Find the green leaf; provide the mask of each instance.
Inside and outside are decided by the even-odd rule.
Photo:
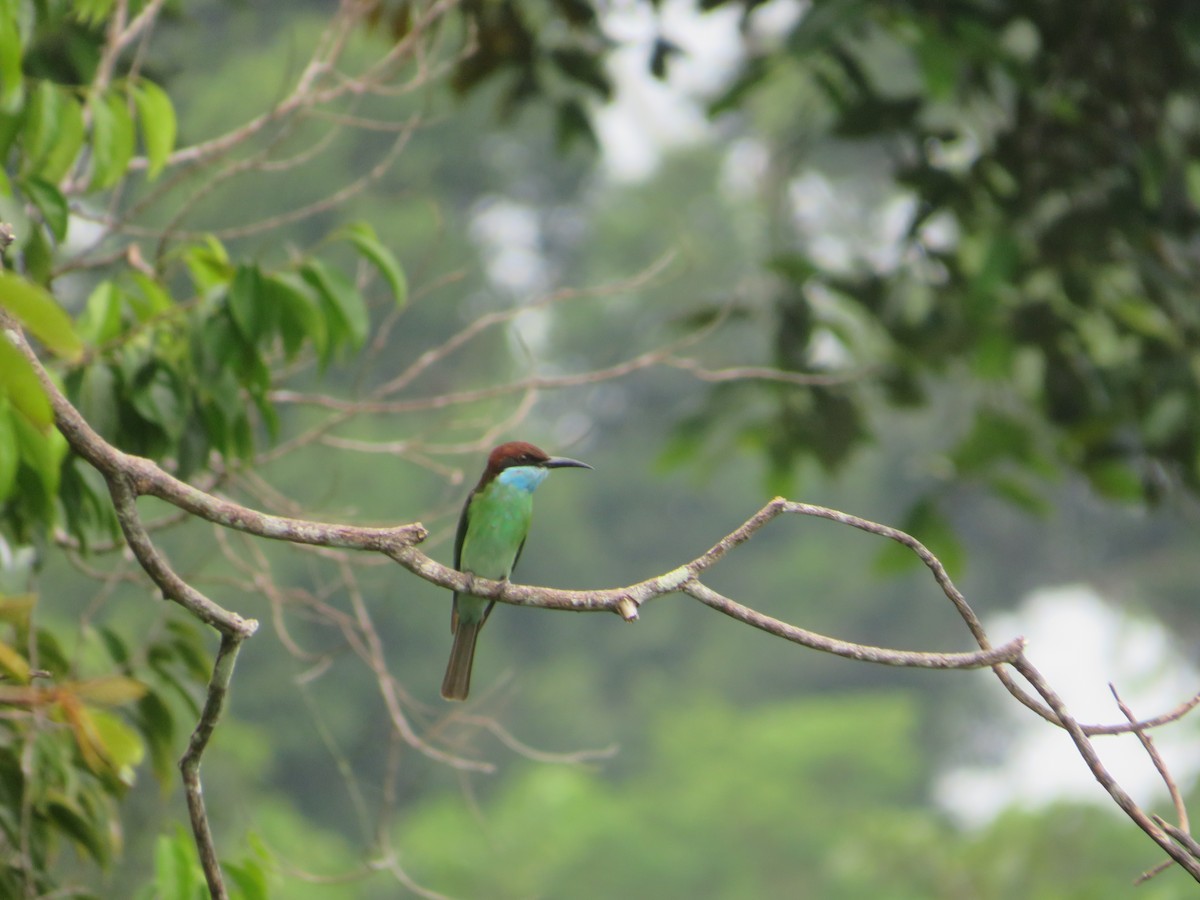
[[[201,874],[192,854],[190,840],[180,828],[172,838],[160,834],[155,850],[155,876],[156,896],[164,898],[191,898],[200,887]]]
[[[30,679],[30,665],[24,656],[5,642],[0,641],[0,668],[8,673],[8,677],[22,684],[27,684]]]
[[[31,85],[26,103],[24,123],[21,135],[21,146],[23,151],[20,170],[23,175],[34,175],[39,172],[42,163],[52,150],[57,140],[60,118],[59,110],[63,103],[63,95],[52,81],[38,80]]]
[[[1178,346],[1180,342],[1180,332],[1167,315],[1149,300],[1138,298],[1119,301],[1113,304],[1112,311],[1115,317],[1128,328],[1145,337],[1161,340],[1172,346]]]
[[[18,415],[11,420],[15,423],[19,446],[19,456],[26,469],[37,478],[24,480],[21,484],[26,500],[36,506],[36,514],[48,522],[54,519],[54,504],[58,495],[61,476],[61,465],[68,449],[65,439],[57,429],[37,427],[34,423]]]
[[[175,728],[174,718],[168,705],[156,691],[150,691],[138,701],[137,714],[140,727],[149,747],[152,767],[156,778],[164,788],[172,784],[176,775],[174,740]]]
[[[17,20],[17,6],[12,5],[0,8],[0,111],[8,113],[15,112],[21,104],[24,83],[22,68],[22,52],[20,30]]]
[[[977,413],[971,432],[962,439],[951,455],[959,474],[978,474],[1001,459],[1007,459],[1022,463],[1031,462],[1035,454],[1034,442],[1030,426],[1005,413],[984,408]]]
[[[56,355],[71,361],[78,360],[84,347],[73,327],[71,320],[46,290],[13,273],[0,271],[0,305],[9,311],[43,344]]]
[[[52,183],[36,177],[29,177],[21,180],[20,185],[22,191],[37,208],[50,231],[58,241],[64,240],[68,228],[69,210],[66,199]]]
[[[749,58],[743,65],[741,70],[725,90],[709,103],[707,110],[708,118],[715,119],[727,112],[739,110],[748,95],[764,81],[770,70],[766,57],[761,54]]]
[[[186,400],[174,372],[162,365],[155,365],[149,378],[140,377],[130,399],[134,408],[143,419],[156,425],[173,441],[177,441],[186,423]]]
[[[170,295],[164,287],[153,278],[141,272],[134,272],[132,277],[138,288],[138,292],[128,295],[129,305],[140,322],[144,322],[169,311],[174,307],[174,303]]]
[[[981,333],[975,344],[975,348],[971,363],[973,371],[983,379],[996,380],[1011,380],[1013,368],[1018,357],[1018,346],[1011,334],[998,330]]]
[[[366,338],[369,326],[369,318],[365,302],[353,283],[341,272],[326,265],[319,260],[311,260],[301,269],[301,275],[317,292],[321,299],[330,338],[329,345],[330,351],[345,338],[354,349],[361,346]]]
[[[261,286],[262,278],[258,267],[250,265],[241,265],[236,270],[228,292],[228,304],[232,319],[247,342],[254,344],[264,332],[269,318],[269,312]]]
[[[121,675],[112,675],[74,683],[75,693],[84,700],[105,705],[119,705],[135,701],[143,697],[147,690],[146,685],[136,679]]]
[[[95,822],[88,819],[74,802],[59,792],[53,792],[48,798],[45,808],[46,815],[62,831],[75,841],[101,866],[107,865],[109,857],[109,848],[104,830]]]
[[[266,874],[260,864],[252,858],[247,858],[240,862],[223,864],[226,873],[237,886],[244,900],[267,900],[269,895]]]
[[[556,144],[559,151],[564,151],[577,141],[589,148],[596,149],[600,144],[593,129],[589,116],[581,103],[573,99],[568,99],[558,105],[556,111]]]
[[[1160,394],[1143,414],[1142,421],[1142,430],[1146,443],[1150,446],[1164,446],[1189,429],[1189,420],[1191,416],[1191,398],[1186,390],[1171,390]]]
[[[172,633],[171,646],[178,655],[178,659],[183,662],[190,675],[200,684],[207,684],[212,674],[213,661],[206,647],[204,636],[190,621],[173,619],[167,623],[167,629]]]
[[[72,665],[57,639],[49,630],[39,628],[36,632],[37,646],[37,657],[40,665],[57,677],[64,677]]]
[[[589,88],[605,100],[611,99],[612,85],[597,55],[581,49],[569,47],[550,50],[549,58],[565,76]]]
[[[916,59],[926,88],[931,98],[938,100],[949,100],[961,81],[960,68],[964,62],[961,48],[954,41],[943,36],[936,25],[921,29],[915,48]]]
[[[103,23],[110,13],[116,0],[74,0],[71,9],[72,16],[85,25],[92,26],[97,26]]]
[[[326,324],[320,312],[318,299],[311,286],[300,277],[289,273],[283,273],[263,277],[261,286],[264,302],[270,304],[277,312],[278,330],[283,343],[285,355],[289,360],[293,359],[306,340],[311,341],[318,355],[323,358],[328,344],[328,336]]]
[[[145,757],[145,745],[138,733],[116,715],[107,711],[91,709],[92,722],[95,728],[99,748],[121,782],[128,786],[132,786],[136,779],[136,769]]]
[[[170,667],[178,661],[171,650],[161,644],[152,645],[147,657],[148,663],[163,686],[173,691],[187,709],[192,718],[199,717],[201,710],[193,693],[193,683],[202,683],[198,678],[185,681]]]
[[[232,422],[231,437],[231,443],[233,454],[243,460],[250,460],[253,456],[255,447],[253,431],[248,416],[242,415]]]
[[[109,625],[100,626],[97,630],[108,654],[112,661],[123,668],[127,668],[131,660],[131,656],[125,640]]]
[[[165,91],[153,82],[142,80],[134,90],[134,99],[148,163],[147,178],[152,181],[157,177],[165,165],[175,145],[177,126],[175,112],[169,97]]]
[[[53,415],[49,400],[31,364],[9,341],[7,337],[0,337],[0,395],[7,397],[13,408],[23,416],[25,420],[40,428],[48,427],[53,422]],[[10,424],[16,420],[10,419]]]
[[[1103,496],[1116,500],[1129,503],[1135,503],[1144,499],[1144,485],[1137,472],[1126,463],[1116,460],[1106,460],[1086,465],[1084,472],[1094,489]]]
[[[37,602],[37,594],[31,593],[7,595],[0,594],[0,620],[13,626],[23,633],[27,631],[31,614]]]
[[[0,107],[0,158],[7,158],[10,151],[22,133],[25,122],[23,103],[23,91],[17,102],[11,110]],[[0,166],[0,171],[5,171],[5,167]],[[6,0],[0,0],[1,5]],[[7,183],[7,174],[4,179]]]
[[[124,177],[135,148],[135,135],[133,119],[129,111],[127,98],[123,92],[114,90],[101,97],[93,95],[90,102],[93,120],[92,137],[92,168],[90,190],[103,190],[114,185]]]
[[[110,440],[117,436],[119,429],[119,402],[117,376],[114,370],[108,365],[102,362],[96,362],[85,369],[80,383],[78,403],[79,410],[87,422],[104,438]]]
[[[970,302],[966,305],[966,312],[974,324],[981,325],[988,323],[988,317],[996,302],[998,289],[1002,284],[1007,283],[1020,261],[1020,249],[1015,239],[1006,232],[998,232],[987,239],[987,247],[977,269],[970,279],[968,287],[968,298]]]
[[[203,380],[199,388],[198,398],[200,415],[213,446],[223,453],[232,454],[231,437],[232,422],[243,412],[242,392],[235,376],[228,368],[222,368]]]
[[[98,471],[78,457],[72,457],[62,469],[58,501],[64,513],[66,529],[79,541],[82,552],[87,554],[94,538],[113,540],[120,534],[120,528],[104,478]]]
[[[251,396],[259,413],[260,420],[267,431],[269,438],[273,441],[278,439],[280,431],[280,422],[278,413],[274,404],[268,399],[265,391],[254,391]]]
[[[41,227],[32,227],[30,231],[29,238],[25,245],[23,254],[25,266],[25,275],[33,283],[42,287],[48,287],[53,273],[54,251],[46,234],[46,229]]]
[[[117,337],[121,329],[121,295],[113,281],[106,280],[101,282],[93,289],[86,302],[77,324],[78,331],[82,338],[93,344],[103,345]]]
[[[815,5],[807,11],[787,37],[787,48],[798,58],[802,59],[815,52],[820,52],[833,43],[834,35],[847,29],[848,23],[861,22],[867,18],[864,12],[865,0],[831,0]]]
[[[60,89],[64,96],[58,112],[59,118],[57,134],[54,144],[36,169],[37,176],[50,183],[57,185],[68,173],[76,161],[85,140],[85,129],[82,105],[73,93]]]
[[[0,502],[10,496],[15,486],[19,459],[19,449],[14,425],[11,420],[11,405],[6,393],[0,395]]]
[[[214,236],[208,235],[204,242],[188,248],[184,254],[184,259],[198,292],[203,295],[207,295],[216,288],[224,288],[233,276],[234,271],[225,248]]]
[[[376,234],[368,223],[352,223],[340,231],[340,236],[351,242],[362,256],[372,263],[387,282],[394,296],[397,307],[403,309],[407,302],[408,288],[405,274],[395,257],[379,240]]]

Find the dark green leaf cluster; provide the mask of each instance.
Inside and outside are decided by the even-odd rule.
[[[314,352],[323,370],[340,353],[361,348],[369,331],[369,314],[363,294],[342,270],[315,257],[278,270],[231,261],[223,245],[212,237],[180,249],[188,279],[176,284],[152,272],[132,270],[100,282],[89,295],[74,329],[44,292],[16,276],[3,275],[0,284],[7,292],[1,303],[48,343],[61,333],[78,361],[66,372],[65,385],[72,401],[101,436],[130,452],[166,462],[183,478],[207,469],[212,452],[228,460],[249,460],[262,436],[276,435],[279,419],[270,398],[273,364],[293,361],[304,349]],[[8,373],[5,404],[0,405],[0,442],[13,450],[0,465],[0,499],[8,532],[24,541],[57,520],[85,547],[94,537],[114,537],[117,528],[101,477],[76,458],[64,461],[62,439],[50,427],[49,409],[32,373],[7,342],[0,342],[0,367]],[[382,274],[400,304],[408,291],[402,269],[367,225],[348,226],[342,237]],[[39,331],[35,315],[43,310],[55,313]],[[38,304],[25,316],[20,301],[28,296]],[[171,290],[189,295],[180,302]]]
[[[896,269],[833,274],[791,265],[777,303],[777,363],[801,369],[823,329],[803,309],[816,288],[849,302],[884,339],[859,361],[879,367],[883,402],[900,406],[927,401],[929,389],[945,378],[972,377],[990,386],[973,428],[950,454],[959,475],[984,479],[999,493],[1031,507],[1038,505],[1032,482],[1061,468],[1078,470],[1101,494],[1127,501],[1154,501],[1173,487],[1200,491],[1200,386],[1194,358],[1200,343],[1200,312],[1193,298],[1200,270],[1190,250],[1199,228],[1196,156],[1200,149],[1200,108],[1188,86],[1200,82],[1200,17],[1192,4],[1108,5],[1081,17],[1073,4],[875,4],[826,0],[800,19],[779,52],[749,60],[741,77],[712,108],[735,109],[789,71],[813,79],[829,117],[826,140],[885,147],[895,183],[911,197],[915,209],[902,240],[908,261]],[[765,444],[775,462],[811,455],[828,468],[873,432],[864,422],[874,392],[854,391],[814,420],[806,414],[818,401],[780,400],[769,434],[810,437]],[[932,247],[922,236],[927,224],[939,221],[955,229],[957,240]],[[877,59],[888,54],[903,59],[915,76],[907,82]],[[812,163],[780,148],[781,164],[801,168]]]
[[[464,34],[468,35],[470,51],[462,55],[455,65],[451,87],[461,95],[496,80],[503,85],[499,108],[502,118],[510,119],[523,105],[532,102],[550,105],[555,109],[557,137],[561,149],[578,142],[594,147],[597,143],[588,108],[588,100],[609,100],[614,89],[604,64],[605,54],[614,44],[604,33],[597,8],[588,0],[468,0],[459,6]],[[387,32],[398,41],[410,33],[412,14],[410,2],[379,2],[370,21],[374,29]],[[664,67],[667,51],[664,47],[656,67]]]

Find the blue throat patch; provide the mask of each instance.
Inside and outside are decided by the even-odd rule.
[[[549,473],[548,469],[536,466],[514,466],[502,470],[497,477],[497,481],[504,485],[509,486],[532,493],[545,479]]]

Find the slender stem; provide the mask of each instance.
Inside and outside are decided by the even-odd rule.
[[[893,666],[944,669],[962,669],[990,667],[1014,660],[1022,651],[1026,641],[1019,637],[1000,647],[968,653],[941,653],[898,650],[837,640],[790,624],[758,612],[694,581],[684,586],[683,591],[708,606],[732,618],[773,635],[813,649],[855,660]]]
[[[203,710],[179,764],[194,837],[211,896],[216,900],[226,900],[227,895],[205,806],[200,777],[201,759],[225,706],[237,656],[244,637],[234,632],[225,632],[215,660]]]

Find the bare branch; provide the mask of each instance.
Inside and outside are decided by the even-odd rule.
[[[837,640],[794,626],[758,612],[718,593],[693,580],[683,584],[682,591],[730,617],[771,634],[813,649],[855,660],[893,666],[944,669],[960,669],[989,667],[1012,661],[1022,652],[1025,641],[1019,637],[1002,646],[972,653],[938,653],[895,650]]]
[[[1169,823],[1158,816],[1153,816],[1154,821],[1168,834],[1184,848],[1195,859],[1200,860],[1200,843],[1188,833],[1180,828]]]
[[[123,533],[129,546],[143,569],[161,590],[164,597],[178,603],[202,621],[214,627],[224,635],[237,635],[243,638],[251,636],[257,629],[258,621],[244,619],[240,616],[224,609],[194,588],[176,574],[153,544],[141,523],[137,511],[135,494],[129,482],[118,474],[109,476],[109,489]]]
[[[1110,682],[1109,687],[1122,713],[1134,728],[1134,732],[1139,739],[1167,788],[1175,809],[1180,828],[1186,831],[1190,830],[1186,806],[1181,793],[1165,762],[1154,743],[1152,738],[1140,724],[1130,708],[1126,705],[1119,695],[1114,685]]]
[[[614,745],[594,750],[585,750],[566,753],[551,753],[538,750],[519,740],[492,717],[469,714],[453,713],[450,720],[479,727],[495,736],[504,746],[534,761],[553,764],[573,765],[592,761],[613,758],[619,749]]]
[[[1175,781],[1151,737],[1144,728],[1137,726],[1135,732],[1167,788],[1175,808],[1180,830],[1185,833],[1189,831],[1189,823],[1186,805]],[[1109,688],[1122,713],[1131,724],[1137,724],[1137,718],[1121,698],[1114,684],[1110,683]],[[1134,881],[1135,885],[1148,880],[1170,867],[1172,860],[1168,859],[1144,872]],[[1167,831],[1166,824],[1159,816],[1153,816],[1154,820]]]
[[[863,380],[873,374],[871,369],[861,369],[844,372],[813,373],[795,372],[774,368],[750,366],[708,369],[695,359],[670,356],[663,359],[663,364],[682,370],[703,381],[715,383],[735,381],[764,380],[799,386],[828,386]]]
[[[529,303],[479,316],[442,343],[424,352],[398,375],[377,387],[362,401],[348,401],[281,390],[272,391],[268,398],[275,403],[307,403],[334,409],[336,414],[305,432],[280,444],[257,458],[260,463],[281,457],[297,447],[318,439],[336,427],[360,414],[386,412],[405,412],[423,409],[437,409],[538,388],[537,379],[533,378],[504,385],[420,400],[387,402],[387,398],[405,389],[422,375],[488,330],[506,324],[527,313],[543,309],[584,296],[610,296],[636,290],[657,277],[671,261],[673,254],[665,254],[633,277],[588,290],[560,289]],[[595,373],[583,377],[583,383],[601,380]],[[695,336],[689,335],[681,340],[681,344],[691,343]],[[631,363],[618,364],[618,375],[622,366],[629,367]],[[634,363],[631,372],[640,366]],[[640,367],[652,364],[644,361]]]
[[[1088,736],[1067,710],[1061,699],[1023,654],[1011,663],[1033,687],[1054,713],[1058,722],[1067,731],[1084,761],[1097,780],[1122,810],[1153,840],[1196,880],[1200,882],[1200,856],[1195,856],[1175,843],[1164,828],[1141,809],[1104,766]]]
[[[203,710],[179,764],[184,786],[193,832],[211,896],[216,900],[227,898],[216,850],[206,812],[200,778],[201,759],[223,710],[239,649],[245,636],[234,632],[226,632],[222,636]]]

